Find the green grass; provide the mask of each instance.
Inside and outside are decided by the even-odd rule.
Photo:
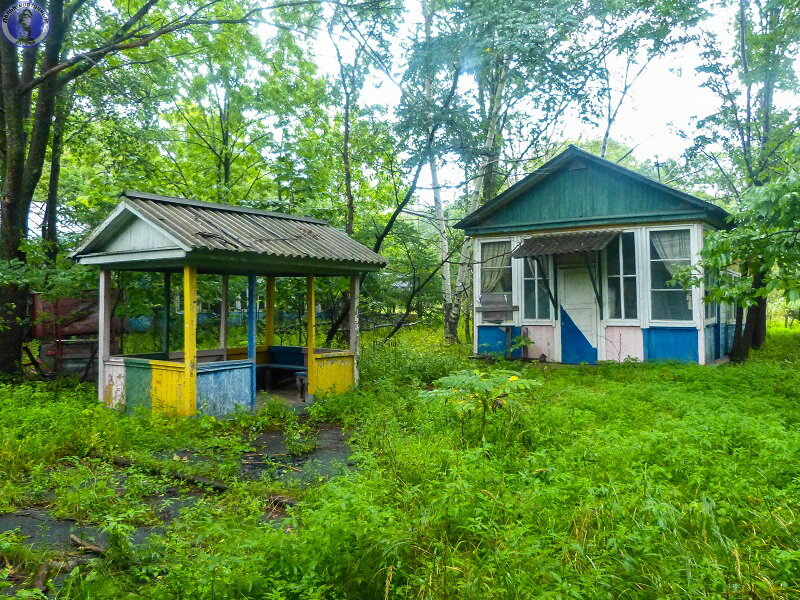
[[[265,495],[282,489],[279,481],[236,482],[232,465],[245,433],[263,427],[298,426],[277,408],[228,422],[206,418],[175,421],[127,417],[96,406],[90,388],[31,384],[0,387],[0,471],[9,474],[0,485],[0,501],[6,509],[41,501],[60,515],[123,525],[152,522],[141,501],[164,483],[139,472],[128,486],[120,487],[106,459],[121,454],[147,462],[181,448],[198,448],[211,458],[204,473],[234,483],[228,493],[207,496],[173,522],[150,544],[74,572],[57,596],[66,598],[791,598],[800,596],[800,330],[771,329],[768,345],[743,365],[613,364],[575,367],[508,363],[489,365],[469,359],[464,348],[443,348],[436,332],[409,329],[388,345],[366,342],[360,390],[313,404],[311,420],[337,420],[352,428],[356,470],[305,490],[294,489],[301,502],[283,522],[264,521]],[[492,371],[480,380],[463,370]],[[437,386],[437,378],[462,370]]]

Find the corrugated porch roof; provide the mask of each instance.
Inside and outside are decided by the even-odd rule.
[[[604,249],[607,245],[621,233],[621,229],[604,229],[602,230],[594,230],[539,234],[527,238],[513,251],[512,258],[519,258],[590,251],[596,251]]]

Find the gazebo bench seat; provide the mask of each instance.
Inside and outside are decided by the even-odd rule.
[[[268,363],[262,364],[255,364],[256,369],[264,369],[285,370],[289,370],[294,371],[298,374],[303,374],[307,373],[307,367],[302,365],[292,364]]]

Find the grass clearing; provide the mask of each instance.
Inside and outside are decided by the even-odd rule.
[[[0,505],[7,511],[36,504],[56,514],[99,524],[116,534],[115,553],[74,569],[55,589],[58,598],[499,598],[550,597],[591,598],[790,598],[800,596],[800,330],[773,328],[767,346],[744,365],[613,364],[574,367],[499,362],[491,365],[468,359],[465,349],[441,347],[436,331],[408,330],[388,346],[366,343],[360,390],[316,402],[302,424],[274,403],[256,415],[242,415],[227,421],[203,417],[181,421],[120,415],[96,405],[91,387],[26,384],[0,386],[0,470],[7,474],[0,486]],[[268,475],[252,482],[238,477],[241,456],[257,432],[278,427],[305,443],[309,426],[333,421],[351,428],[356,469],[307,486]],[[149,504],[171,484],[143,469],[115,470],[108,458],[122,455],[143,466],[156,464],[224,481],[231,486],[223,494],[200,494],[144,545],[125,544],[135,526],[158,523],[160,513]],[[31,574],[36,556],[20,538],[5,533],[0,551],[9,564]],[[269,495],[281,493],[296,496],[301,502],[280,520],[270,519]],[[190,450],[206,460],[189,462],[173,460],[173,454]]]

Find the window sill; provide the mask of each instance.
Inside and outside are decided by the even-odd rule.
[[[606,319],[603,323],[607,326],[630,326],[641,327],[641,321],[638,319]]]

